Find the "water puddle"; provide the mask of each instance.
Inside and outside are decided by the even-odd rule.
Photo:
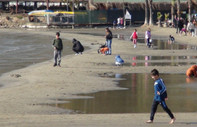
[[[117,74],[111,77],[122,80],[118,80],[119,84],[118,87],[128,88],[125,90],[106,91],[89,94],[83,95],[85,99],[79,99],[65,100],[71,103],[59,104],[54,104],[54,106],[65,109],[69,109],[76,113],[94,114],[103,113],[149,113],[150,111],[153,98],[153,85],[154,81],[151,79],[150,74],[146,73],[147,74],[132,73],[134,74]],[[163,78],[167,87],[169,100],[167,102],[168,105],[173,112],[197,112],[197,100],[196,96],[197,94],[197,90],[196,79],[189,79],[183,74],[163,74],[159,75]],[[158,111],[163,111],[160,106]],[[188,82],[193,82],[193,84],[188,84]],[[85,97],[90,96],[87,98]]]
[[[196,64],[196,62],[197,56],[134,56],[130,58],[130,61],[132,62],[126,63],[125,62],[125,66],[176,66],[189,65]],[[191,61],[188,61],[189,60]]]
[[[166,42],[168,41],[158,40],[153,40],[152,44],[153,42],[153,49],[158,50],[156,49],[164,50],[168,49],[166,50],[172,50],[170,49],[175,50],[197,50],[197,46],[189,45],[185,44],[171,43],[173,44]]]
[[[185,44],[181,44],[177,43],[176,42],[171,44],[172,43],[168,43],[168,37],[167,39],[161,38],[157,38],[159,39],[153,39],[153,49],[156,50],[171,50],[169,49],[176,50],[197,50],[197,46],[189,45]],[[119,34],[115,34],[114,33],[113,38],[116,38],[120,40],[130,41],[130,35]],[[95,36],[103,36],[104,38],[104,34],[102,33],[80,33],[78,34],[83,34]],[[145,42],[144,38],[140,37],[139,36],[138,43],[145,43]]]
[[[184,60],[193,59],[197,59],[197,56],[135,56],[131,58],[134,60]]]
[[[196,62],[175,62],[171,61],[173,62],[135,62],[124,64],[127,66],[176,66],[191,65],[196,64]]]

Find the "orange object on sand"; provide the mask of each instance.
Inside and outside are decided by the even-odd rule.
[[[103,47],[105,48],[101,48],[100,51],[103,55],[104,54],[110,49],[107,47]]]
[[[186,75],[189,77],[197,77],[197,65],[193,65],[186,71]]]

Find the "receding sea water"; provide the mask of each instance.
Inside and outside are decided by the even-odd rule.
[[[10,32],[1,32],[0,35],[0,75],[3,73],[13,70],[23,68],[28,66],[34,64],[48,60],[53,59],[53,54],[52,41],[55,37],[55,33],[54,36],[50,36],[32,33],[25,33],[12,32],[10,29]],[[71,48],[72,44],[70,41],[63,39],[64,46],[63,55],[66,55],[71,53],[72,52]],[[53,65],[53,63],[50,64]]]
[[[154,82],[148,73],[143,74],[137,73],[133,73],[131,74],[117,74],[111,77],[118,80],[118,86],[123,88],[127,88],[126,90],[104,91],[90,94],[80,95],[85,97],[83,99],[79,99],[63,100],[66,101],[70,101],[69,103],[61,104],[55,104],[54,106],[65,109],[69,109],[76,113],[94,114],[103,113],[146,113],[150,112],[151,107],[154,94],[153,86]],[[197,112],[197,97],[196,99],[197,91],[197,79],[190,79],[186,78],[185,74],[160,74],[165,83],[167,88],[168,96],[167,104],[173,112]],[[163,111],[160,106],[158,111]]]
[[[152,43],[154,51],[155,50],[159,49],[160,50],[171,50],[169,49],[178,50],[197,50],[197,46],[185,44],[181,44],[176,42],[176,41],[175,39],[175,43],[166,43],[168,42],[168,38],[165,37],[164,39],[164,37],[160,38],[154,37]],[[131,42],[130,37],[130,35],[126,34],[113,34],[113,38],[117,38],[117,39],[126,41],[127,42]],[[85,33],[81,33],[79,34],[83,34],[95,36],[104,36],[104,33],[87,33],[83,32]],[[137,42],[140,43],[145,43],[144,37],[143,37],[140,35]]]

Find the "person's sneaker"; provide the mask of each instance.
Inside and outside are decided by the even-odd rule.
[[[148,121],[145,122],[147,123],[153,123],[153,121],[152,120],[148,120]]]
[[[176,118],[175,118],[171,119],[172,120],[168,123],[170,124],[173,124],[175,122]]]
[[[57,64],[54,64],[53,67],[57,66]]]
[[[62,65],[58,64],[59,67],[62,67],[60,66]]]

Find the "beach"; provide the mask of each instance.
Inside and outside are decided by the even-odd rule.
[[[62,58],[62,67],[53,67],[53,59],[39,63],[33,64],[27,67],[5,73],[0,78],[0,83],[4,86],[0,90],[0,114],[1,120],[0,125],[8,127],[14,126],[27,127],[43,127],[56,126],[61,127],[65,126],[74,127],[118,127],[123,126],[127,127],[146,126],[168,126],[169,118],[166,113],[157,113],[154,123],[150,125],[145,123],[149,118],[149,113],[136,113],[114,114],[69,114],[70,111],[53,106],[48,106],[51,104],[65,103],[64,99],[70,99],[81,98],[79,94],[94,93],[99,91],[118,90],[124,89],[117,86],[117,82],[114,82],[114,78],[103,77],[98,75],[112,75],[118,73],[124,74],[127,73],[149,73],[153,68],[157,68],[162,73],[171,73],[169,74],[177,73],[184,74],[185,72],[191,65],[187,64],[185,65],[167,66],[126,66],[118,67],[114,65],[114,61],[115,55],[120,54],[123,59],[130,62],[131,57],[140,55],[145,56],[195,56],[197,51],[188,49],[184,50],[154,50],[147,48],[144,43],[138,43],[138,46],[135,50],[131,42],[114,38],[112,44],[112,55],[108,56],[102,55],[97,53],[98,47],[105,42],[104,33],[105,28],[82,28],[74,30],[68,29],[30,30],[25,30],[25,33],[37,34],[45,36],[54,36],[56,31],[60,31],[61,35],[60,37],[64,40],[66,39],[71,41],[74,38],[80,40],[83,45],[90,48],[81,55],[75,55],[72,52]],[[196,45],[196,38],[188,36],[180,36],[175,34],[175,29],[171,28],[160,28],[155,26],[151,27],[153,39],[158,39],[158,38],[167,40],[169,35],[172,34],[176,39],[176,43]],[[189,126],[196,126],[197,117],[195,112],[181,112],[179,113],[174,113],[177,120],[173,126],[182,127]],[[142,39],[147,28],[147,27],[132,27],[125,30],[112,30],[113,33],[122,33],[130,35],[134,28],[137,28]],[[23,32],[25,29],[18,29],[17,31]],[[183,61],[191,61],[190,59],[186,59]],[[158,62],[163,62],[166,60],[159,60]],[[64,44],[64,48],[68,45]],[[193,62],[197,61],[193,58]],[[12,75],[19,75],[18,77]],[[6,29],[8,32],[10,29]],[[94,36],[95,33],[98,36]],[[127,65],[131,64],[127,62]]]

